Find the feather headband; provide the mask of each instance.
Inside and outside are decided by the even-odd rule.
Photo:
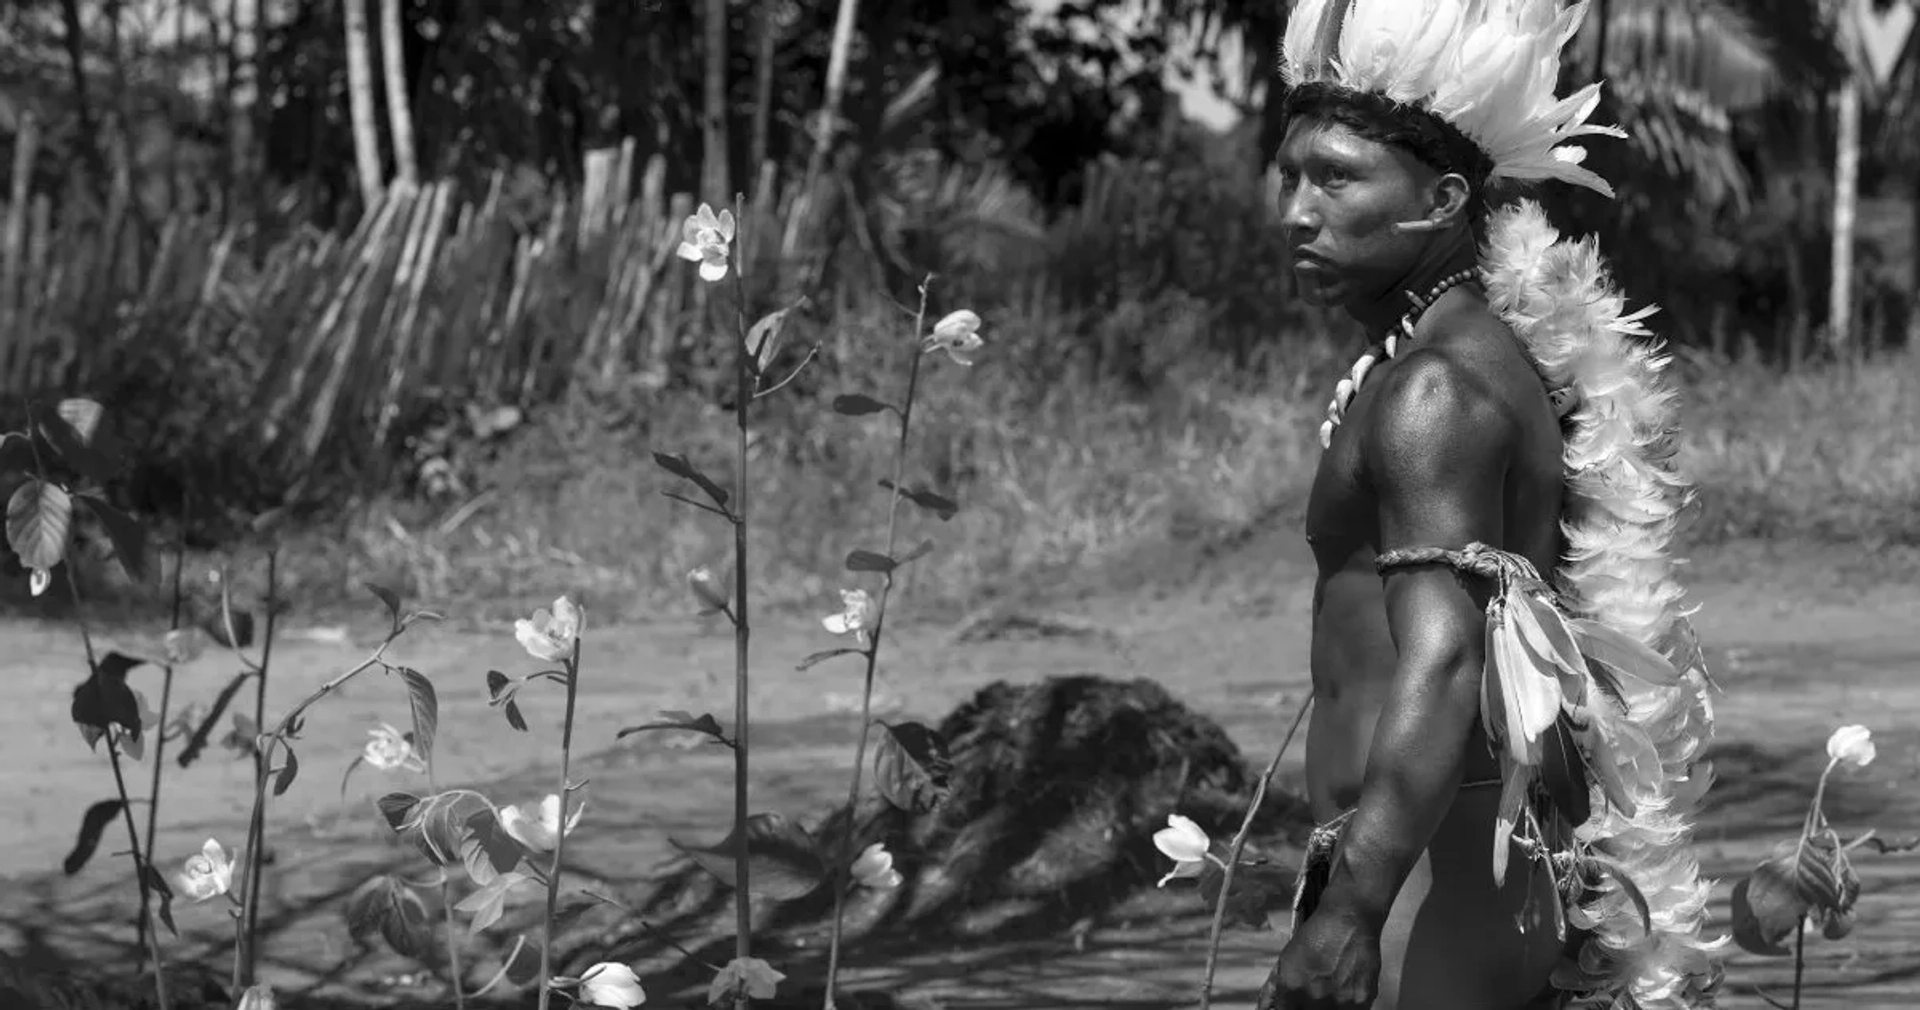
[[[1352,91],[1377,93],[1402,104],[1417,107],[1453,126],[1483,151],[1493,163],[1491,178],[1525,180],[1555,179],[1614,196],[1607,181],[1582,165],[1587,149],[1564,141],[1589,134],[1625,139],[1623,129],[1587,123],[1599,104],[1600,86],[1593,83],[1562,99],[1554,95],[1562,50],[1577,31],[1587,11],[1587,0],[1562,9],[1558,0],[1297,0],[1280,51],[1280,73],[1290,87],[1317,81]]]

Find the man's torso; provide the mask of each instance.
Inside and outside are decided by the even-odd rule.
[[[1369,484],[1363,451],[1377,393],[1398,361],[1384,359],[1370,373],[1321,461],[1307,507],[1306,532],[1317,566],[1310,665],[1316,701],[1307,744],[1308,786],[1316,815],[1324,819],[1352,806],[1358,797],[1377,720],[1395,675],[1397,655],[1388,623],[1383,582],[1373,563],[1383,549],[1378,532],[1378,500]],[[1451,358],[1479,383],[1473,394],[1487,398],[1512,423],[1501,518],[1502,542],[1491,545],[1529,557],[1543,573],[1553,569],[1561,545],[1558,523],[1563,482],[1560,431],[1544,387],[1509,330],[1488,323],[1490,311],[1476,293],[1435,309],[1421,324],[1415,344]],[[1470,783],[1498,777],[1497,767],[1477,726],[1462,782]],[[1466,544],[1397,545],[1457,549]]]

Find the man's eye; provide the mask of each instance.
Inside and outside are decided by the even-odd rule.
[[[1319,181],[1322,186],[1336,186],[1343,185],[1351,181],[1351,175],[1344,170],[1336,168],[1328,168],[1321,171]]]

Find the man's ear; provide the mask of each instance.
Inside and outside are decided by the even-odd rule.
[[[1429,192],[1429,209],[1420,219],[1396,223],[1394,227],[1402,233],[1434,233],[1443,232],[1465,223],[1471,194],[1471,185],[1465,177],[1457,173],[1447,173],[1439,176],[1432,182]]]
[[[1465,222],[1471,197],[1471,185],[1465,177],[1458,173],[1444,173],[1432,185],[1432,207],[1428,216],[1442,228],[1451,227]]]

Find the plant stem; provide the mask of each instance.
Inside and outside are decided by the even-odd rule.
[[[156,848],[158,811],[160,804],[166,735],[175,667],[170,663],[163,667],[163,682],[160,704],[157,714],[158,723],[153,746],[154,751],[146,826],[146,849],[150,855]],[[169,634],[179,630],[182,613],[183,595],[182,579],[185,559],[184,529],[187,516],[183,518],[182,540],[176,551],[176,565],[173,577]],[[151,924],[151,891],[143,888],[139,930],[142,939]]]
[[[1801,1006],[1804,966],[1804,948],[1806,921],[1804,915],[1796,925],[1794,979],[1792,998],[1792,1010],[1800,1010]]]
[[[457,928],[450,876],[442,870],[440,874],[439,889],[443,904],[446,928],[445,934],[450,976],[456,1006],[456,1010],[465,1010],[466,1003],[457,938]],[[439,795],[434,768],[434,759],[429,755],[426,766],[430,794]]]
[[[140,838],[132,812],[125,781],[119,758],[117,742],[109,736],[109,757],[132,849],[132,856],[144,905],[148,903],[147,868],[149,857],[142,854]],[[154,966],[156,997],[160,1010],[169,1010],[170,1002],[165,975],[165,965],[157,930],[144,930],[147,952]]]
[[[130,839],[130,857],[133,862],[144,922],[146,912],[151,910],[151,898],[147,875],[151,852],[143,849],[119,757],[118,742],[110,726],[106,732],[109,759],[124,820]],[[68,583],[91,679],[99,676],[98,661],[83,607],[77,568],[68,563]],[[165,963],[156,930],[140,929],[139,933],[154,970],[156,999],[160,1010],[171,1010],[165,976]]]
[[[388,635],[368,659],[323,684],[287,713],[271,731],[260,735],[266,742],[262,749],[262,768],[269,761],[273,746],[281,741],[291,724],[307,709],[357,675],[383,662],[384,653],[398,636],[398,632]],[[265,804],[267,785],[265,775],[256,775],[253,808],[250,815],[246,857],[242,862],[242,888],[248,887],[253,852],[257,850],[264,825],[263,809]],[[236,941],[233,988],[237,992],[243,990],[242,977],[249,963],[245,950],[249,924],[242,905],[241,913],[236,916]]]
[[[266,809],[264,799],[266,778],[271,747],[256,750],[256,795],[262,801],[256,803],[249,826],[249,840],[246,852],[247,866],[244,878],[243,970],[242,981],[246,987],[254,984],[257,970],[257,932],[260,884],[264,863]],[[261,660],[257,670],[254,723],[256,727],[264,726],[267,684],[273,647],[277,605],[277,549],[267,550],[268,567],[265,623]],[[276,732],[276,740],[291,720],[287,720]]]
[[[732,254],[735,261],[736,359],[735,417],[737,430],[734,516],[735,563],[734,584],[735,672],[736,682],[734,747],[735,769],[734,779],[736,960],[751,957],[752,911],[750,889],[749,838],[746,825],[749,815],[749,665],[750,631],[748,603],[748,458],[749,408],[755,391],[754,360],[747,346],[748,329],[745,316],[746,290],[741,272],[746,254],[737,241]],[[750,1002],[743,989],[734,1000],[735,1010],[745,1010]],[[736,194],[736,221],[743,214],[744,199]]]
[[[1220,894],[1216,900],[1211,926],[1200,999],[1200,1010],[1210,1010],[1213,984],[1227,904],[1234,875],[1258,812],[1264,801],[1280,763],[1313,703],[1313,696],[1309,694],[1279,747],[1256,786],[1256,790],[1240,826],[1231,842],[1228,857],[1224,864]]]
[[[824,1010],[834,1010],[847,883],[846,877],[851,873],[858,801],[871,725],[871,701],[883,626],[894,581],[892,568],[884,574],[878,609],[864,656],[865,662],[860,723],[846,809],[845,830],[832,876],[835,884],[833,915],[829,941],[829,961],[822,1003]],[[895,550],[910,423],[924,352],[918,347],[927,311],[929,276],[920,287],[920,301],[915,321],[906,391],[901,407],[893,470],[884,553],[890,559]]]
[[[579,666],[580,642],[576,637],[573,647],[573,654],[567,665],[566,693],[562,743],[561,778],[555,843],[547,881],[545,924],[542,935],[539,1010],[548,1010],[552,990],[548,984],[551,977],[552,932],[557,905],[572,789],[570,782],[570,754],[575,714]]]

